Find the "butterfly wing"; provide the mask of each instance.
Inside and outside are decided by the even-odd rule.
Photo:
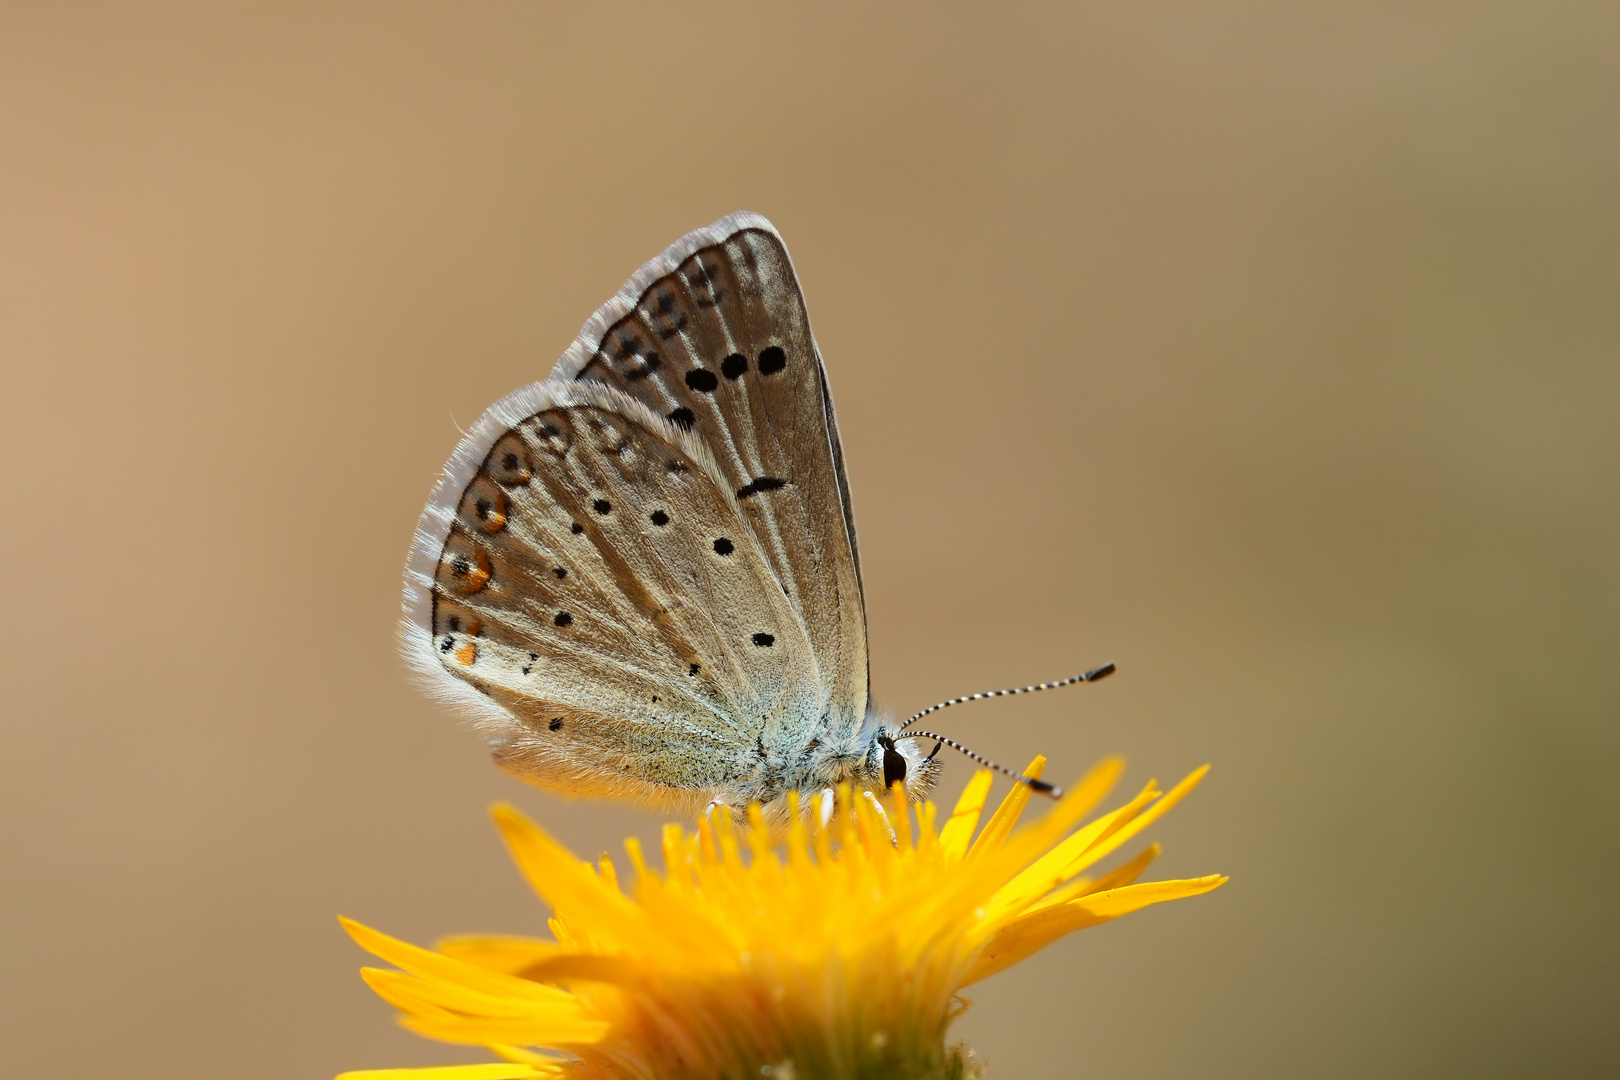
[[[784,249],[763,218],[739,215],[688,237],[642,269],[590,322],[550,379],[509,395],[484,415],[453,457],[423,517],[406,575],[406,654],[433,689],[465,706],[490,729],[505,764],[549,786],[677,804],[765,767],[766,751],[805,743],[819,724],[851,730],[865,713],[865,626],[847,502],[825,381]]]
[[[773,226],[759,215],[740,213],[688,235],[634,276],[613,300],[588,321],[552,377],[603,383],[618,389],[703,439],[742,507],[746,521],[808,633],[835,718],[858,725],[865,718],[868,690],[867,641],[854,526],[826,373],[811,333],[806,307],[785,246]]]

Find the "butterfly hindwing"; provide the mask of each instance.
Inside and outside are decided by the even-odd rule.
[[[608,388],[540,384],[520,410],[529,414],[503,431],[462,493],[433,576],[433,643],[440,664],[516,720],[501,756],[524,772],[565,773],[572,788],[592,766],[647,783],[689,788],[713,787],[751,768],[757,745],[781,742],[783,720],[817,707],[815,663],[802,627],[701,446]]]

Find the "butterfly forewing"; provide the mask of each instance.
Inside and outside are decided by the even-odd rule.
[[[740,216],[693,237],[713,239],[705,245],[690,239],[665,256],[673,265],[645,284],[632,278],[623,315],[588,327],[554,377],[610,384],[692,434],[709,448],[747,527],[808,634],[832,725],[847,728],[864,720],[867,701],[867,655],[863,609],[853,529],[825,374],[811,334],[804,303],[784,245],[762,219]]]

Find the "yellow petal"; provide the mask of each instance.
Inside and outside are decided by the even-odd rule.
[[[334,1080],[529,1080],[563,1075],[561,1065],[555,1068],[502,1062],[482,1064],[411,1068],[358,1070],[341,1073]]]
[[[495,1043],[486,1045],[488,1049],[509,1063],[531,1066],[549,1075],[564,1068],[564,1063],[551,1055],[543,1054],[521,1046]]]
[[[610,894],[589,864],[580,860],[514,807],[500,802],[491,808],[491,814],[514,861],[537,895],[555,908],[608,901]]]
[[[650,878],[650,873],[646,863],[639,839],[635,837],[627,837],[623,843],[628,857],[637,874],[638,882],[642,879]]]
[[[1153,843],[1129,861],[1095,881],[1085,888],[1077,891],[1076,895],[1088,895],[1118,889],[1132,884],[1162,852],[1162,848],[1158,843]]]
[[[946,873],[937,886],[912,905],[915,925],[945,927],[967,918],[974,924],[973,933],[989,933],[995,928],[985,920],[986,903],[1001,884],[1050,841],[1044,834],[1068,829],[1068,817],[1082,816],[1110,785],[1120,763],[1107,761],[1082,780],[1075,798],[1065,797],[1040,824],[1018,832],[1010,843],[1002,843],[1031,794],[1027,785],[1016,785],[970,848],[972,869]],[[953,862],[965,845],[987,796],[992,777],[988,771],[980,771],[969,783],[940,836],[941,854]],[[1038,757],[1029,768],[1038,777],[1046,759]],[[967,947],[977,947],[981,939],[974,939]],[[925,831],[925,841],[920,850],[929,850]]]
[[[975,854],[983,854],[998,849],[1008,835],[1030,799],[1033,790],[1026,784],[1016,782],[971,846],[970,851]],[[1024,775],[1037,780],[1043,772],[1046,759],[1038,754],[1026,769]]]
[[[569,1026],[548,1021],[529,1022],[522,1018],[433,1017],[407,1014],[399,1019],[402,1026],[423,1036],[448,1042],[485,1046],[495,1043],[531,1044],[561,1047],[586,1046],[598,1042],[606,1036],[610,1026],[606,1021],[583,1021]]]
[[[1225,883],[1229,879],[1221,875],[1208,875],[1200,878],[1153,882],[1131,885],[1085,896],[1074,901],[1068,906],[1085,910],[1100,917],[1112,918],[1132,912],[1153,904],[1208,892]]]
[[[550,983],[571,984],[576,981],[582,981],[626,985],[641,977],[643,971],[632,961],[625,958],[588,954],[564,954],[540,962],[526,971],[526,977]]]
[[[1017,963],[1065,934],[1104,922],[1152,904],[1200,894],[1211,890],[1228,880],[1218,874],[1196,879],[1139,884],[1078,898],[1067,903],[1030,912],[1006,925],[993,937],[962,983],[968,985]]]
[[[603,852],[598,861],[598,872],[601,879],[606,885],[617,891],[622,891],[619,887],[616,868],[607,854]]]
[[[409,1015],[431,1015],[443,1018],[454,1018],[457,1014],[425,1000],[415,990],[413,986],[396,985],[395,980],[402,980],[408,984],[412,982],[412,977],[400,972],[367,967],[360,970],[363,981],[387,1003]]]
[[[541,1018],[555,1016],[570,1024],[583,1017],[588,1018],[579,1001],[571,995],[562,992],[556,1001],[540,1002],[529,998],[501,997],[474,993],[453,984],[415,977],[402,972],[364,967],[361,973],[364,980],[379,996],[402,1011],[414,1015],[436,1016],[454,1013],[477,1016]]]
[[[899,846],[905,849],[913,848],[915,844],[911,822],[911,807],[903,779],[891,787],[890,793],[892,822],[899,835]]]
[[[931,801],[926,801],[919,806],[917,814],[918,837],[917,848],[920,853],[927,854],[931,852],[938,841],[938,832],[936,828],[937,806]]]
[[[1090,847],[1137,813],[1159,794],[1150,783],[1136,798],[1071,834],[999,889],[987,905],[987,917],[997,921],[1019,912],[1085,868],[1082,858]],[[1064,818],[1077,819],[1089,812],[1115,783],[1124,764],[1115,757],[1111,769],[1095,769],[1077,784],[1072,797],[1081,799],[1064,814]],[[1036,851],[1049,846],[1054,823],[1041,821],[1030,828],[1029,836],[1020,836],[1016,844],[1031,844]]]
[[[445,956],[396,939],[357,922],[340,917],[340,922],[357,944],[370,953],[414,975],[459,986],[470,991],[494,997],[520,997],[539,1003],[553,1003],[568,996],[563,991]]]
[[[680,954],[680,943],[649,923],[642,908],[602,881],[591,865],[580,860],[519,811],[507,804],[497,804],[491,812],[514,860],[536,893],[558,910],[566,910],[576,928],[603,942],[617,942],[636,951],[672,959]]]
[[[1123,772],[1124,760],[1115,756],[1105,760],[1087,772],[1046,815],[1026,828],[1017,830],[1004,847],[1007,866],[1022,867],[1065,835],[1108,794]]]
[[[770,825],[765,818],[762,808],[758,803],[752,803],[747,807],[748,835],[751,852],[756,864],[764,860],[772,860],[776,859],[775,848],[775,840]]]
[[[965,854],[989,792],[993,775],[989,770],[980,770],[974,775],[966,786],[951,815],[941,830],[938,845],[948,857],[959,858]]]
[[[442,954],[483,967],[516,975],[534,964],[557,955],[561,947],[554,941],[515,935],[479,935],[467,934],[443,938],[435,943],[435,949]]]
[[[1152,844],[1127,863],[1098,879],[1079,878],[1071,881],[1041,898],[1025,910],[1032,911],[1070,901],[1078,897],[1122,887],[1133,883],[1162,851],[1158,844]]]
[[[1165,814],[1194,789],[1211,768],[1206,764],[1192,773],[1139,815],[1116,831],[1100,840],[1087,851],[1070,873],[1076,873],[1102,859],[1127,842]]]

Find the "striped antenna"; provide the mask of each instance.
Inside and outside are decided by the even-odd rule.
[[[1018,773],[990,760],[945,736],[930,732],[915,731],[896,735],[893,739],[922,738],[936,739],[937,743],[950,746],[982,766],[999,772],[1029,787],[1032,791],[1050,796],[1054,799],[1061,799],[1063,795],[1062,789],[1044,781]],[[930,760],[939,751],[939,745],[929,755]]]
[[[1066,679],[1028,686],[977,693],[948,700],[929,707],[912,716],[900,728],[901,732],[921,718],[947,707],[977,700],[1046,690],[1080,683],[1097,681],[1113,673],[1116,669],[1115,664],[1111,662]]]

